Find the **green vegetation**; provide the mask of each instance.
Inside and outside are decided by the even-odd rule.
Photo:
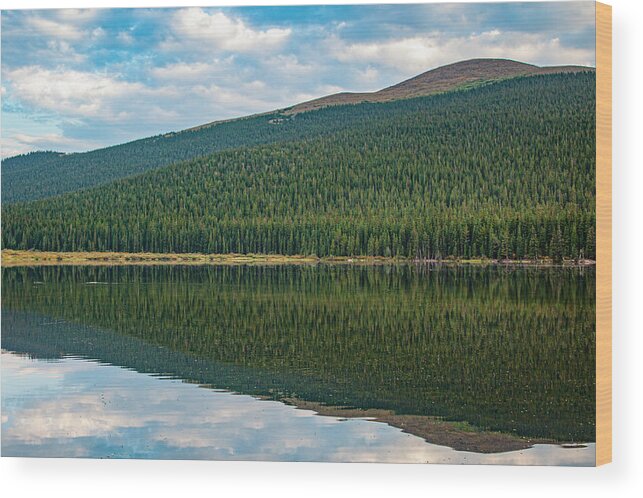
[[[27,154],[2,161],[2,202],[6,204],[50,197],[98,185],[163,167],[184,160],[206,156],[219,151],[264,144],[283,143],[295,140],[308,139],[346,130],[372,120],[378,121],[424,107],[421,102],[397,106],[393,105],[383,106],[376,104],[342,106],[288,116],[276,113],[259,115],[214,124],[174,133],[156,136],[89,152],[62,155],[52,152]]]
[[[93,251],[293,254],[325,256],[378,255],[440,259],[445,257],[519,259],[547,256],[557,260],[595,256],[595,89],[594,73],[579,73],[518,78],[466,91],[388,103],[339,106],[300,114],[282,124],[266,124],[266,129],[293,129],[294,141],[231,150],[157,170],[103,186],[44,200],[3,206],[3,243],[5,248],[59,251]],[[328,123],[343,123],[339,132]]]
[[[24,170],[31,170],[36,165],[40,168],[46,167],[53,161],[61,159],[66,154],[53,151],[38,151],[7,158],[2,160],[2,175],[10,178]],[[11,189],[7,185],[3,196],[8,195],[11,199],[12,195]],[[5,183],[3,178],[3,191],[5,188]]]
[[[270,121],[283,116],[276,114],[263,115],[224,122],[210,126],[152,137],[84,153],[76,153],[44,158],[32,154],[20,156],[3,161],[2,187],[4,204],[45,198],[102,184],[162,167],[184,160],[208,155],[226,149],[299,139],[348,127],[364,116],[343,112],[333,116],[323,112],[314,116],[303,115],[285,119],[277,125]],[[22,167],[9,167],[16,162]],[[5,161],[10,165],[5,167]]]
[[[552,438],[563,441],[594,441],[595,404],[595,271],[589,268],[516,269],[398,265],[385,267],[330,266],[224,267],[71,267],[13,268],[3,270],[3,348],[48,357],[70,354],[93,358],[151,373],[160,373],[239,392],[281,399],[295,398],[335,406],[393,410],[396,414],[437,416],[469,423],[458,426],[506,432],[529,438]],[[19,312],[34,316],[19,327]]]

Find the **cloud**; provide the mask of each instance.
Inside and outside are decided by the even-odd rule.
[[[316,67],[314,64],[301,62],[297,56],[293,54],[278,54],[267,59],[262,62],[265,70],[285,76],[296,77],[310,76],[316,71]]]
[[[57,18],[63,20],[74,23],[87,23],[94,20],[98,17],[100,13],[100,9],[78,9],[69,8],[65,9],[58,9],[54,11]]]
[[[31,16],[26,19],[27,26],[44,36],[65,40],[80,40],[85,34],[81,29],[71,24],[59,22],[41,17],[37,16]]]
[[[204,79],[211,79],[217,77],[228,77],[234,75],[234,56],[224,58],[216,58],[211,61],[186,62],[182,61],[153,68],[150,71],[151,76],[159,80],[166,82],[170,81],[177,82],[183,82],[198,81],[203,83]]]
[[[580,464],[592,465],[595,453],[595,443],[583,449],[564,449],[556,445],[538,445],[528,450],[494,454],[463,452],[432,444],[384,423],[355,418],[342,421],[336,417],[318,415],[313,411],[220,390],[215,391],[177,380],[164,380],[113,366],[75,359],[66,359],[55,363],[33,360],[2,351],[3,399],[2,434],[3,454],[14,456],[112,456],[148,458],[237,459],[249,460],[440,463],[548,465]]]
[[[34,135],[19,133],[15,133],[8,136],[2,136],[2,157],[9,157],[29,152],[35,150],[50,150],[63,151],[86,150],[100,147],[102,143],[90,140],[84,140],[67,137],[60,133],[53,133]]]
[[[39,66],[27,66],[6,72],[7,81],[10,85],[13,97],[40,109],[56,112],[66,116],[83,117],[99,117],[109,120],[117,120],[128,116],[131,105],[142,94],[152,93],[161,96],[163,89],[157,90],[151,89],[139,82],[129,82],[120,80],[115,77],[97,73],[58,69],[46,69]]]
[[[239,18],[235,18],[218,11],[209,13],[200,8],[187,8],[178,10],[174,15],[171,22],[171,29],[174,36],[162,43],[162,48],[169,50],[185,49],[187,43],[201,51],[219,51],[248,53],[269,51],[281,48],[289,38],[292,32],[291,28],[269,28],[265,30],[257,30],[252,28]]]
[[[375,5],[349,9],[337,7],[270,10],[265,8],[223,9],[200,8],[160,9],[111,9],[8,11],[2,15],[3,138],[22,135],[4,148],[23,151],[31,142],[34,149],[59,144],[58,150],[70,151],[89,143],[105,146],[217,120],[272,110],[340,91],[370,91],[383,88],[437,66],[475,57],[505,57],[537,64],[594,64],[593,7],[587,3],[568,2],[548,4],[520,3],[515,5],[485,4]]]
[[[76,67],[93,63],[90,59],[92,52],[104,42],[109,42],[107,25],[104,27],[98,24],[99,9],[85,10],[61,9],[42,11],[11,11],[3,12],[2,21],[2,48],[3,70],[29,65],[40,64],[50,67]]]
[[[366,84],[371,83],[377,81],[380,75],[378,70],[371,66],[369,66],[362,70],[357,70],[357,77],[361,83],[362,82]]]
[[[35,148],[33,144],[25,144],[11,138],[3,137],[0,149],[0,157],[3,159],[11,157],[22,154],[25,154],[37,150],[49,150],[44,146],[37,145]]]
[[[140,137],[178,130],[220,119],[226,119],[270,110],[294,103],[290,89],[269,84],[259,78],[244,74],[235,67],[233,57],[206,62],[179,62],[149,69],[145,82],[124,80],[117,74],[57,68],[53,69],[32,65],[4,72],[6,93],[10,94],[10,100],[17,103],[14,110],[5,102],[4,117],[21,124],[3,129],[3,157],[35,150],[51,149],[68,152],[87,150]],[[32,131],[34,120],[19,117],[40,115],[39,120],[53,124],[54,131]]]
[[[89,35],[102,33],[102,28],[99,27],[92,31],[85,28],[88,24],[99,16],[99,9],[60,9],[40,13],[42,14],[30,13],[26,13],[23,19],[24,26],[13,26],[17,29],[30,30],[29,34],[32,36],[35,34],[49,38],[54,38],[58,40],[74,41],[78,41]]]
[[[134,37],[129,32],[125,31],[122,31],[118,33],[116,37],[117,41],[121,43],[126,45],[130,45],[134,43]]]
[[[191,80],[203,78],[207,74],[211,73],[213,68],[212,64],[201,62],[191,63],[179,62],[152,69],[151,74],[155,77],[162,80]]]
[[[79,54],[69,42],[64,40],[50,40],[46,42],[46,48],[34,51],[38,58],[45,60],[63,62],[69,64],[78,64],[87,60],[87,55]]]
[[[339,62],[389,66],[408,73],[416,73],[460,60],[483,57],[488,58],[508,58],[538,64],[571,64],[594,65],[594,52],[590,49],[563,46],[559,37],[550,38],[537,34],[529,34],[518,32],[502,32],[496,28],[489,31],[458,37],[450,37],[443,33],[432,33],[427,35],[372,42],[347,42],[335,36],[330,36],[326,43],[328,49]]]
[[[265,89],[265,83],[258,81],[244,83],[237,88],[220,86],[216,84],[204,85],[197,85],[191,88],[192,93],[199,97],[201,104],[212,110],[232,112],[230,117],[234,117],[255,112],[269,111],[279,106],[283,102],[279,101],[276,102],[269,97],[263,94],[262,90]]]
[[[98,28],[94,28],[91,32],[91,36],[92,40],[96,41],[98,39],[102,38],[106,33],[104,29],[100,27],[96,27]]]

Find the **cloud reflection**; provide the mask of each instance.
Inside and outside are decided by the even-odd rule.
[[[340,420],[272,401],[259,400],[250,396],[206,389],[177,380],[163,379],[112,366],[76,359],[48,362],[31,359],[2,351],[2,456],[244,460],[363,462],[446,463],[544,465],[593,465],[595,449],[593,444],[583,449],[564,449],[555,445],[538,445],[528,450],[492,455],[458,452],[446,447],[434,445],[386,424],[358,419]]]

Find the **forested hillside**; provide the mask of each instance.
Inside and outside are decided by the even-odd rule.
[[[35,153],[2,160],[2,203],[40,199],[99,185],[185,160],[204,156],[227,149],[302,139],[340,131],[370,118],[370,108],[365,114],[360,107],[342,109],[335,112],[303,112],[329,105],[397,100],[468,88],[475,85],[518,76],[560,72],[593,71],[593,68],[571,66],[555,67],[539,67],[514,61],[498,59],[480,59],[465,61],[434,69],[393,86],[374,93],[341,93],[269,113],[232,120],[212,123],[175,133],[169,133],[84,153],[65,154],[51,153]],[[20,163],[20,168],[12,166]]]
[[[2,164],[2,204],[45,198],[102,184],[188,159],[203,156],[227,149],[293,140],[343,129],[364,118],[359,113],[339,112],[336,116],[325,113],[287,118],[278,114],[262,115],[224,122],[181,132],[152,137],[89,152],[60,155],[40,160],[29,155],[6,159]],[[11,167],[11,163],[22,163],[22,167]]]
[[[318,110],[311,130],[331,122],[341,122],[341,129],[316,135],[305,132],[307,112],[280,124],[267,124],[265,130],[293,128],[292,136],[299,139],[277,144],[235,149],[160,169],[100,187],[43,200],[3,206],[3,245],[7,248],[65,251],[92,250],[225,253],[229,252],[334,255],[374,255],[430,258],[484,256],[498,258],[550,256],[555,259],[595,256],[595,75],[588,72],[517,78],[466,91],[386,103],[340,106]]]

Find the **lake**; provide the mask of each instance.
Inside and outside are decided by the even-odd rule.
[[[595,269],[459,266],[403,266],[322,265],[260,266],[61,266],[2,269],[2,456],[372,462],[482,463],[549,465],[594,465],[595,448]]]

